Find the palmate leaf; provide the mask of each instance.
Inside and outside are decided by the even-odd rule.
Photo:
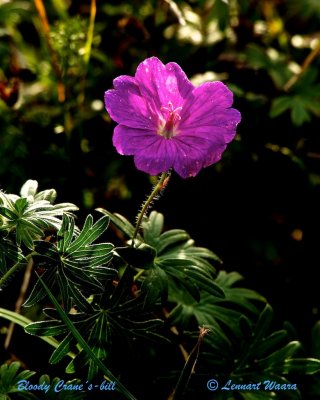
[[[186,292],[180,281],[180,288],[176,284],[169,292],[169,301],[176,305],[169,315],[169,322],[173,325],[178,325],[185,329],[196,322],[198,326],[210,326],[223,332],[226,328],[231,337],[239,337],[242,333],[240,323],[241,318],[245,315],[249,317],[255,317],[259,314],[259,309],[254,303],[264,302],[264,298],[257,293],[248,289],[235,287],[232,286],[242,277],[240,275],[221,271],[216,279],[226,295],[223,299],[211,294],[207,291],[201,291],[200,301],[195,300],[188,292]]]
[[[37,372],[27,370],[23,370],[19,372],[20,368],[20,363],[15,361],[8,365],[4,363],[0,368],[0,399],[6,400],[7,399],[15,398],[35,400],[80,400],[85,399],[87,395],[84,391],[76,390],[63,390],[59,391],[59,384],[61,384],[61,379],[57,377],[52,379],[47,375],[43,375],[37,380],[32,378]],[[73,386],[81,384],[80,380],[76,379],[64,382],[64,384]],[[42,385],[43,390],[29,390],[29,385]]]
[[[241,330],[236,340],[229,338],[232,341],[227,341],[222,337],[216,335],[215,329],[212,335],[207,335],[205,339],[206,348],[201,357],[202,362],[199,374],[207,374],[207,371],[215,367],[215,375],[220,382],[222,379],[226,380],[225,375],[226,370],[230,370],[228,378],[234,383],[252,383],[263,382],[267,380],[281,384],[290,384],[290,374],[313,374],[320,371],[320,360],[312,358],[302,358],[300,354],[302,347],[300,342],[296,341],[290,341],[288,333],[284,330],[269,333],[272,322],[273,313],[270,306],[266,305],[255,324],[249,326],[250,332],[241,336]],[[285,398],[292,399],[302,399],[298,387],[297,390],[290,390],[284,391],[270,390],[266,391],[270,398],[279,399]],[[252,399],[256,397],[250,397],[250,392],[235,390],[230,390],[230,398],[235,398],[232,396],[242,396],[243,399]],[[218,400],[225,399],[223,393],[218,391],[216,394]]]
[[[117,253],[122,257],[124,261],[133,267],[145,271],[141,276],[142,285],[141,289],[145,291],[145,304],[160,298],[164,301],[168,293],[168,282],[174,290],[174,285],[182,286],[198,301],[200,297],[200,290],[206,291],[214,296],[223,297],[224,295],[223,291],[215,281],[215,269],[211,262],[220,262],[219,258],[212,252],[207,249],[195,246],[193,241],[185,230],[177,229],[169,230],[162,233],[164,221],[163,215],[153,210],[148,217],[143,220],[142,227],[143,235],[135,240],[135,246],[124,247],[116,249]],[[133,233],[133,226],[127,222],[125,218],[118,215],[112,216],[108,211],[99,210],[108,215],[119,229],[126,235]]]
[[[67,315],[58,302],[53,294],[40,277],[39,276],[39,280],[42,284],[50,300],[55,308],[52,313],[58,315],[60,320],[64,323],[75,340],[92,361],[96,364],[101,371],[105,375],[112,380],[116,382],[117,389],[124,394],[125,398],[132,400],[136,400],[135,398],[122,384],[112,373],[96,355],[92,350],[82,334],[88,332],[87,320],[83,330],[84,331],[80,331],[79,326],[80,318],[83,316],[80,314],[71,314]],[[71,321],[72,317],[77,320],[78,325],[76,328],[76,324]],[[30,324],[32,330],[38,324],[36,323]],[[28,326],[25,329],[27,332],[29,328]],[[86,319],[88,319],[86,315]]]
[[[88,216],[80,233],[76,229],[73,216],[64,215],[61,228],[58,232],[58,239],[56,243],[41,241],[35,241],[35,250],[36,254],[34,257],[35,265],[45,269],[42,278],[46,285],[50,288],[57,284],[59,287],[65,309],[69,310],[74,304],[78,307],[80,311],[87,312],[91,311],[91,307],[83,294],[85,292],[89,294],[98,293],[103,291],[103,286],[108,279],[112,279],[117,275],[117,271],[109,266],[113,256],[113,245],[109,243],[104,243],[94,244],[93,242],[101,236],[108,226],[109,220],[107,216],[102,217],[95,224],[91,215]],[[34,287],[24,306],[32,306],[46,295],[42,285],[38,282]]]
[[[272,119],[285,112],[290,110],[291,119],[294,125],[301,126],[302,124],[311,120],[312,115],[319,116],[320,114],[320,106],[319,102],[320,98],[320,86],[318,83],[318,69],[310,66],[299,79],[290,92],[290,95],[281,96],[273,99],[271,106],[270,113]]]
[[[102,305],[94,299],[91,305],[91,309],[86,312],[70,313],[66,315],[69,321],[82,336],[97,359],[104,361],[112,353],[114,339],[119,340],[119,336],[126,342],[139,337],[150,340],[166,340],[157,331],[163,324],[162,320],[151,318],[146,311],[142,309],[143,299],[136,298],[119,305],[115,305],[111,302],[108,307],[101,308]],[[75,348],[77,342],[76,338],[70,331],[69,327],[56,310],[52,309],[45,309],[45,315],[51,319],[32,323],[25,327],[25,331],[30,334],[44,336],[55,336],[64,337],[60,344],[53,352],[50,359],[50,363],[59,363],[69,352]],[[98,371],[97,363],[90,356],[85,349],[82,349],[70,363],[67,368],[67,372],[74,372],[79,368],[83,369],[83,365],[88,365],[88,380],[93,380]]]
[[[250,289],[236,286],[244,279],[238,272],[227,272],[222,270],[219,273],[215,281],[224,291],[226,300],[230,301],[234,304],[238,304],[238,308],[239,307],[245,311],[248,311],[254,314],[258,314],[260,310],[256,305],[256,303],[263,303],[267,300],[261,295],[255,291]]]
[[[273,100],[270,112],[270,117],[274,118],[288,110],[290,110],[291,115],[291,119],[294,125],[301,126],[302,124],[311,120],[311,113],[320,112],[320,109],[316,110],[314,104],[309,97],[304,98],[303,96],[299,95],[293,96],[282,96],[277,98]]]
[[[21,371],[19,373],[20,366],[19,362],[15,361],[10,364],[5,364],[1,365],[0,370],[0,398],[7,399],[9,395],[15,393],[19,392],[18,387],[18,382],[21,380],[27,380],[35,374],[35,372],[27,370]],[[36,399],[36,396],[29,392],[24,392],[22,397],[29,399]]]
[[[57,363],[70,352],[71,348],[75,345],[76,341],[66,324],[59,317],[59,313],[54,309],[45,309],[44,312],[46,316],[51,318],[47,320],[29,323],[25,328],[26,332],[32,335],[41,336],[51,336],[65,336],[65,337],[56,348],[52,354],[50,359],[50,363]],[[72,314],[67,314],[67,316],[70,321],[84,336],[88,336],[88,332],[90,333],[92,328],[99,319],[99,311],[93,311],[90,315],[82,313]]]
[[[17,244],[19,247],[22,243],[30,249],[33,249],[33,241],[37,240],[44,236],[45,230],[51,230],[58,231],[61,227],[61,218],[63,214],[67,214],[78,209],[76,206],[70,203],[52,204],[56,197],[56,192],[52,189],[37,193],[38,183],[29,179],[23,186],[21,190],[21,197],[10,195],[0,192],[0,211],[1,229],[10,232],[15,231]]]
[[[199,289],[207,291],[215,296],[222,297],[224,296],[223,292],[219,286],[214,282],[215,270],[211,263],[207,260],[219,261],[219,258],[212,252],[207,249],[196,247],[193,241],[187,233],[183,230],[171,230],[161,233],[163,228],[163,216],[155,211],[151,211],[149,218],[143,223],[143,235],[147,244],[153,244],[157,254],[154,260],[154,266],[163,270],[171,281],[171,286],[177,282],[185,287],[194,298],[199,299]],[[163,287],[167,281],[163,281]]]
[[[130,320],[124,311],[125,307],[121,307],[122,309],[119,313],[117,309],[103,310],[99,310],[94,317],[86,321],[84,335],[88,337],[87,342],[93,352],[98,359],[105,360],[112,352],[112,345],[115,337],[123,336],[127,342],[130,338],[141,336],[150,340],[154,336],[158,341],[161,337],[156,335],[155,330],[164,323],[155,319],[139,321]],[[83,365],[88,364],[88,380],[92,381],[98,372],[97,366],[83,350],[68,366],[68,371],[75,371],[79,367],[83,368]],[[88,327],[90,328],[88,336]],[[54,352],[57,353],[58,349]],[[54,355],[51,358],[52,361]]]

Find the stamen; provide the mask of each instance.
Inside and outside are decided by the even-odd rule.
[[[172,138],[175,134],[175,124],[176,122],[181,120],[181,115],[180,117],[179,113],[182,109],[181,105],[175,109],[171,101],[169,101],[167,106],[161,106],[160,110],[162,111],[166,111],[169,113],[166,117],[164,126],[161,128],[159,133],[167,139],[168,139]]]
[[[182,107],[180,106],[174,109],[173,105],[171,101],[168,102],[168,107],[164,106],[161,107],[160,110],[164,110],[169,112],[169,119],[174,118],[178,118],[176,119],[181,120],[181,116],[177,113],[182,110]]]

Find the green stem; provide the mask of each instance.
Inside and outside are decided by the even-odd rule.
[[[144,271],[146,270],[142,269],[134,276],[133,281],[136,282],[140,276],[144,273]]]
[[[0,279],[0,289],[10,277],[12,275],[23,265],[27,265],[28,261],[29,261],[33,254],[34,253],[31,253],[25,257],[27,261],[26,263],[18,262],[11,267]]]
[[[141,224],[144,216],[146,212],[155,198],[164,187],[166,179],[170,176],[170,173],[171,172],[167,171],[162,173],[158,181],[154,187],[151,193],[148,197],[143,206],[139,214],[134,232],[132,238],[132,246],[134,243],[134,241],[137,236]]]
[[[94,28],[96,13],[97,9],[96,8],[96,0],[91,0],[90,15],[89,25],[87,35],[87,40],[85,45],[85,49],[84,60],[86,65],[89,63],[91,52],[92,45],[94,33]]]

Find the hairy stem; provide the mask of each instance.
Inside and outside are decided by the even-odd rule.
[[[167,179],[171,176],[169,171],[162,173],[158,181],[154,187],[153,188],[151,193],[143,205],[141,210],[138,216],[136,225],[132,238],[132,246],[134,243],[134,241],[137,236],[139,230],[143,219],[145,215],[145,214],[152,203],[157,196],[164,188],[166,184]]]

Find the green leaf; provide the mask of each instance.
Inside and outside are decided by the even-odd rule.
[[[107,228],[109,223],[109,219],[107,216],[100,218],[93,226],[93,219],[90,214],[86,219],[84,226],[81,232],[78,236],[68,248],[68,254],[71,255],[75,251],[88,245],[92,243],[103,234],[103,233]]]
[[[152,247],[146,244],[142,243],[139,247],[128,247],[116,248],[116,251],[125,262],[132,266],[136,268],[143,269],[149,269],[153,267],[156,254],[156,250]]]
[[[0,370],[0,395],[4,395],[3,399],[9,398],[10,394],[19,392],[18,386],[18,382],[23,379],[27,380],[28,379],[35,374],[35,372],[27,370],[20,372],[18,372],[20,368],[20,363],[16,361],[9,364],[5,364],[1,365]],[[28,397],[27,395],[26,398],[33,399],[36,397],[30,393]]]
[[[73,338],[72,334],[68,334],[59,344],[59,345],[52,354],[49,360],[49,363],[54,364],[55,364],[62,360],[71,350],[71,345]]]
[[[186,328],[191,322],[195,318],[199,326],[206,325],[214,326],[222,332],[226,329],[230,333],[230,337],[240,338],[243,334],[239,323],[243,313],[250,317],[258,315],[259,311],[252,301],[263,301],[262,297],[256,293],[247,289],[242,288],[232,287],[241,277],[239,274],[220,272],[217,279],[213,280],[214,284],[218,284],[218,288],[222,289],[225,295],[225,298],[214,296],[205,290],[200,290],[200,299],[198,302],[187,293],[176,285],[174,286],[170,285],[169,297],[169,301],[178,304],[169,315],[169,323],[180,326]],[[239,290],[241,289],[242,298],[239,303]]]
[[[10,261],[10,263],[14,264],[18,263],[22,265],[26,264],[27,260],[22,253],[22,250],[9,238],[0,231],[0,274],[5,274],[7,271],[7,261]]]
[[[5,207],[1,206],[0,209],[0,215],[1,215],[7,218],[8,219],[15,219],[17,217],[15,213],[11,210]]]
[[[79,269],[77,277],[73,282],[74,277],[73,275],[68,277],[64,272],[64,271],[57,275],[56,279],[59,286],[62,297],[64,307],[68,312],[75,304],[81,310],[90,310],[90,303],[86,304],[87,302],[85,298],[79,292],[74,286],[82,283],[86,283],[90,289],[98,291],[100,290],[100,286],[96,287],[92,283],[92,279],[89,286],[86,280],[86,275],[81,273]],[[74,275],[77,272],[73,271]]]
[[[222,298],[225,298],[225,294],[223,290],[212,278],[212,276],[206,276],[200,268],[198,269],[194,266],[187,266],[183,268],[183,272],[185,273],[187,277],[191,278],[197,285],[200,289],[205,291],[214,296]]]
[[[10,232],[12,231],[16,233],[17,245],[24,243],[29,249],[33,249],[33,241],[37,240],[44,236],[46,230],[59,230],[61,227],[61,217],[64,213],[68,214],[72,211],[78,210],[73,204],[66,203],[54,205],[51,204],[55,197],[53,189],[37,196],[36,194],[37,186],[37,182],[29,180],[25,183],[21,190],[21,197],[9,195],[1,193],[2,204],[0,208],[0,215],[2,215],[2,228]]]
[[[150,270],[145,278],[142,283],[141,287],[141,291],[144,296],[144,307],[149,307],[154,305],[160,297],[163,303],[167,300],[168,294],[168,276],[161,268],[155,267]]]
[[[269,114],[271,118],[274,118],[282,114],[286,111],[290,109],[292,105],[292,97],[290,96],[280,96],[282,97],[275,98],[272,102],[270,112],[270,114]]]
[[[188,233],[183,230],[178,229],[174,229],[163,233],[160,237],[159,240],[157,247],[158,254],[161,255],[165,249],[178,243],[184,242],[191,238],[190,237]]]
[[[25,327],[25,331],[30,334],[40,336],[54,336],[64,334],[68,332],[68,330],[64,323],[60,321],[56,320],[52,320],[48,321],[44,321],[34,322],[30,324],[29,324]]]
[[[260,313],[260,310],[256,307],[256,303],[265,303],[266,299],[258,293],[250,289],[239,287],[235,287],[234,285],[244,278],[237,272],[226,273],[225,271],[220,271],[215,281],[218,286],[224,291],[226,299],[236,304],[244,310],[249,311],[254,314]]]
[[[164,218],[162,214],[155,211],[152,211],[149,216],[148,219],[144,220],[142,224],[143,230],[143,236],[146,243],[153,247],[156,247],[159,241],[159,238],[162,231],[164,222]]]
[[[297,352],[301,349],[301,343],[297,341],[292,341],[282,348],[274,352],[267,357],[259,360],[257,362],[258,367],[264,369],[269,369],[273,370],[274,366],[277,364],[281,364],[285,360],[290,358]]]
[[[22,306],[26,307],[30,307],[36,304],[42,300],[46,295],[46,293],[43,287],[40,282],[41,281],[37,281],[33,287],[33,288],[29,296]],[[53,287],[55,283],[57,278],[55,269],[51,269],[47,271],[46,271],[42,274],[42,278],[49,287]]]
[[[291,110],[291,118],[293,123],[297,126],[301,126],[303,123],[308,122],[311,120],[310,114],[307,110],[303,101],[300,97],[296,96],[295,96],[292,103]]]
[[[281,330],[279,331],[273,332],[272,334],[267,337],[262,338],[260,342],[256,342],[255,344],[254,351],[256,355],[260,358],[265,356],[266,354],[274,351],[281,346],[285,344],[288,340],[288,334],[286,330]]]
[[[1,308],[0,309],[0,318],[4,318],[24,328],[32,323],[33,322],[29,319],[17,313]],[[56,348],[58,348],[60,344],[57,340],[51,337],[41,337],[41,339],[52,346]],[[72,352],[68,352],[68,356],[72,358],[76,357],[75,356]]]
[[[88,356],[98,367],[104,374],[117,383],[117,387],[124,395],[128,399],[132,400],[136,400],[135,398],[122,384],[100,360],[91,349],[87,344],[83,337],[70,320],[61,307],[49,289],[45,284],[39,276],[40,283],[42,283],[47,293],[50,300],[54,305],[59,314],[61,319],[82,348],[83,350]]]
[[[119,214],[115,213],[114,214],[104,209],[98,207],[97,211],[107,215],[117,228],[118,228],[125,234],[130,238],[132,238],[135,228],[126,218]],[[141,240],[141,237],[139,233],[136,238],[140,240]]]
[[[82,292],[94,294],[102,292],[107,280],[112,280],[117,275],[117,271],[109,266],[113,256],[113,245],[110,243],[104,243],[94,244],[92,243],[101,236],[108,227],[109,219],[107,216],[102,217],[95,224],[91,215],[86,218],[83,228],[80,232],[77,232],[73,217],[65,214],[63,217],[61,228],[58,233],[58,239],[56,243],[44,241],[34,241],[36,254],[34,257],[35,264],[41,266],[48,270],[43,274],[43,280],[49,287],[53,287],[57,283],[61,292],[64,306],[68,310],[75,304],[82,312],[88,312],[91,308]],[[24,306],[29,306],[40,300],[45,294],[41,285],[36,284]]]
[[[20,193],[21,197],[27,198],[28,197],[34,198],[37,192],[38,186],[38,182],[34,180],[27,180],[23,185],[20,190]]]
[[[253,346],[257,343],[261,342],[261,341],[266,335],[267,332],[270,326],[271,322],[273,318],[273,311],[271,307],[267,304],[264,309],[260,315],[258,322],[252,335],[252,339],[251,346]]]
[[[50,190],[45,190],[35,194],[34,198],[38,201],[43,200],[49,201],[50,204],[53,204],[57,196],[57,194],[55,190],[53,189],[48,189]],[[62,203],[60,204],[59,205],[61,207],[65,205]],[[55,205],[55,207],[58,206],[58,205]]]
[[[282,363],[272,366],[272,372],[282,374],[299,373],[303,372],[304,374],[311,375],[316,373],[320,371],[320,360],[316,359],[308,358],[294,358],[290,359],[287,359]]]

